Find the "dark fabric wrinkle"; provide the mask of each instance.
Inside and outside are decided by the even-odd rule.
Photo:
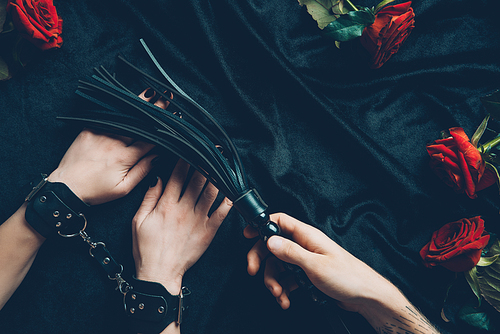
[[[116,63],[117,53],[156,77],[161,78],[138,42],[143,37],[165,70],[181,88],[213,114],[234,140],[247,172],[250,186],[257,189],[272,212],[285,212],[320,229],[339,244],[394,282],[421,311],[445,333],[468,334],[475,330],[456,322],[445,324],[440,315],[446,289],[455,275],[444,269],[426,269],[420,261],[418,252],[430,239],[432,232],[450,221],[482,215],[487,231],[500,233],[498,188],[492,187],[479,192],[475,201],[454,192],[431,171],[425,145],[440,137],[440,131],[460,125],[470,137],[486,114],[479,98],[500,88],[500,23],[494,10],[497,1],[433,0],[412,3],[416,16],[415,28],[398,52],[378,70],[368,70],[368,55],[358,41],[343,43],[340,49],[318,29],[317,24],[297,1],[250,1],[86,0],[54,2],[63,20],[63,48],[42,53],[21,75],[0,84],[0,169],[2,177],[0,196],[0,223],[17,209],[26,195],[21,188],[40,172],[52,172],[81,128],[54,119],[80,109],[82,101],[73,94],[80,79],[92,74],[92,68],[101,65],[120,76],[120,68]],[[253,278],[246,273],[246,254],[255,242],[243,237],[244,220],[232,209],[205,255],[185,274],[185,283],[193,292],[194,301],[182,327],[182,333],[332,333],[327,316],[302,290],[292,292],[292,309],[283,312],[263,283],[263,269]],[[127,333],[126,318],[116,287],[88,255],[88,247],[77,240],[60,240],[43,244],[25,280],[0,313],[1,333]],[[147,178],[126,197],[91,209],[88,231],[96,240],[103,240],[124,268],[125,278],[135,273],[132,252],[131,221],[151,181]],[[342,313],[351,333],[374,333],[367,323],[357,314]],[[166,154],[167,163],[154,170],[166,182],[176,158]],[[377,3],[371,0],[358,0],[356,4],[372,7]],[[147,88],[135,81],[137,93]]]

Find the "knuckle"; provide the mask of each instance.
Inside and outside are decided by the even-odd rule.
[[[283,252],[284,255],[288,258],[294,258],[294,254],[293,249],[291,243],[285,242],[284,240],[284,245],[282,246]]]
[[[206,180],[200,175],[198,175],[193,177],[192,177],[191,181],[194,187],[198,188],[202,188],[205,184]]]
[[[204,195],[207,199],[208,200],[212,202],[217,198],[218,192],[217,188],[213,187],[209,185],[205,190],[204,193]]]
[[[122,187],[118,188],[116,193],[117,193],[118,196],[123,197],[129,194],[130,190],[129,188],[125,187]]]
[[[136,226],[139,222],[139,220],[137,216],[138,215],[135,215],[132,220],[132,226]]]

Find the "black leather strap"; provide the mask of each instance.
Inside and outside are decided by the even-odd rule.
[[[95,242],[95,248],[90,248],[90,255],[96,259],[96,260],[106,272],[111,279],[116,277],[116,273],[121,275],[123,269],[121,265],[116,262],[116,261],[108,250],[103,242]]]
[[[183,287],[180,295],[172,295],[159,283],[140,280],[134,277],[130,288],[124,297],[124,307],[130,321],[130,327],[134,333],[151,334],[156,334],[161,333],[171,322],[176,321],[180,324],[182,321],[183,314],[187,308],[186,303],[186,298],[190,293],[187,288]]]
[[[59,235],[67,237],[79,234],[79,231],[84,230],[86,225],[86,220],[83,213],[89,206],[78,198],[65,184],[48,182],[46,176],[42,174],[42,177],[33,183],[33,187],[31,192],[25,199],[28,203],[25,215],[27,222],[39,233],[46,238],[50,238],[59,234]]]

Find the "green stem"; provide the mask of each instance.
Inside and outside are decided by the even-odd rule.
[[[354,11],[358,11],[357,7],[349,0],[346,0],[346,1],[351,7]]]
[[[480,146],[478,149],[481,153],[485,154],[489,154],[489,151],[494,147],[500,143],[500,136],[499,136]]]

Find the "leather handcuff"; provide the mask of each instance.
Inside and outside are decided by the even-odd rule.
[[[123,295],[123,300],[125,311],[130,321],[130,326],[133,331],[145,334],[159,334],[173,321],[181,324],[186,307],[186,297],[190,295],[190,291],[186,287],[182,287],[179,295],[172,295],[159,283],[139,280],[133,276],[131,285],[122,277],[123,266],[115,261],[103,242],[94,242],[85,230],[88,223],[83,212],[91,207],[78,198],[64,183],[54,182],[49,182],[46,174],[42,174],[40,178],[30,184],[31,190],[24,200],[28,203],[25,216],[28,223],[45,238],[52,238],[58,235],[67,238],[79,236],[90,246],[89,253],[98,262],[108,275],[108,279],[117,281],[117,288]]]

